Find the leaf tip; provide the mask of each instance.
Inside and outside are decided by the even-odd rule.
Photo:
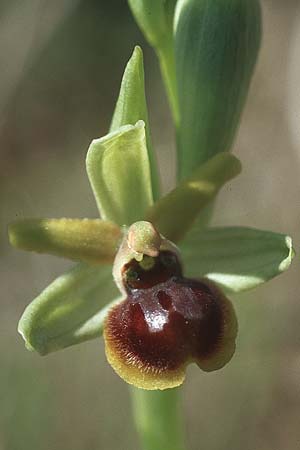
[[[293,247],[293,242],[291,237],[290,236],[286,236],[285,238],[285,242],[288,252],[288,254],[286,258],[282,260],[279,266],[279,270],[282,272],[286,271],[290,266],[294,257],[295,257],[296,253]]]
[[[8,226],[8,236],[10,244],[15,248],[30,251],[34,250],[38,252],[40,251],[40,247],[39,230],[43,225],[43,219],[20,219],[10,223]],[[37,249],[33,246],[33,242],[35,242],[38,241]]]
[[[237,176],[241,173],[242,169],[242,164],[240,160],[234,155],[230,153],[226,152],[223,152],[218,154],[215,158],[220,160],[220,162],[223,166],[224,173],[228,173],[229,178],[233,178]]]
[[[143,59],[143,53],[142,49],[139,45],[135,45],[132,55],[132,58],[135,58],[138,59],[141,63]]]
[[[33,331],[32,322],[29,317],[24,317],[25,311],[18,324],[17,330],[23,339],[24,340],[26,349],[31,352],[37,352],[40,356],[44,356],[48,353],[47,348],[45,344],[45,340],[41,334],[39,330]]]

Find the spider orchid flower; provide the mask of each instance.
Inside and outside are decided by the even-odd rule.
[[[294,254],[291,238],[283,234],[243,227],[203,227],[204,216],[221,188],[242,172],[239,160],[228,152],[233,140],[257,55],[259,39],[258,2],[233,1],[224,9],[223,1],[178,1],[166,1],[167,8],[161,8],[162,1],[151,2],[160,18],[159,38],[151,32],[153,24],[146,21],[149,1],[131,1],[130,5],[142,28],[159,55],[178,133],[179,180],[174,189],[165,195],[161,195],[157,167],[151,141],[144,87],[143,51],[137,46],[126,68],[110,130],[106,136],[92,141],[86,157],[87,172],[99,211],[101,219],[23,219],[9,225],[10,244],[21,249],[65,257],[79,262],[75,267],[52,282],[25,310],[18,327],[28,349],[43,355],[86,341],[104,336],[107,359],[115,371],[128,383],[146,389],[164,389],[178,386],[184,381],[187,364],[196,363],[204,372],[222,368],[234,355],[237,332],[237,321],[232,302],[226,297],[258,286],[285,271],[290,265]],[[175,32],[169,27],[174,14]],[[163,40],[168,37],[165,48],[158,47]],[[222,43],[220,56],[213,53]],[[214,18],[210,16],[214,3]]]

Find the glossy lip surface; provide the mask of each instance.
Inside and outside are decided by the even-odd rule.
[[[230,303],[217,288],[205,280],[200,281],[184,278],[176,255],[168,251],[160,253],[159,257],[147,262],[145,270],[135,259],[125,266],[123,272],[123,279],[127,294],[127,298],[111,310],[107,318],[104,335],[108,360],[119,375],[128,382],[146,389],[163,389],[181,384],[185,375],[185,368],[188,363],[194,361],[204,370],[214,370],[226,364],[233,354],[237,327],[234,312]]]

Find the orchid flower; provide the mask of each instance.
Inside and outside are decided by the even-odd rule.
[[[141,47],[136,47],[126,67],[110,129],[107,135],[91,142],[86,159],[87,173],[101,218],[95,219],[23,219],[11,224],[9,230],[10,243],[20,249],[64,257],[79,262],[75,267],[55,280],[26,308],[18,327],[28,349],[43,355],[104,336],[107,359],[117,374],[134,386],[149,390],[162,390],[178,386],[183,382],[187,365],[194,362],[204,371],[218,370],[228,363],[234,354],[238,327],[233,304],[227,296],[255,288],[288,269],[294,256],[291,238],[284,234],[241,226],[209,227],[208,218],[213,212],[215,199],[220,189],[241,172],[241,162],[230,153],[255,65],[260,43],[261,20],[259,2],[255,0],[129,0],[130,7],[146,37],[157,53],[177,133],[177,149],[178,175],[174,189],[162,195],[156,159],[152,145],[145,94],[143,57]]]

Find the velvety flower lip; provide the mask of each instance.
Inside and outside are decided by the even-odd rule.
[[[122,269],[122,278],[127,295],[126,299],[112,308],[108,314],[104,328],[104,335],[107,357],[114,370],[127,382],[143,389],[164,389],[181,385],[184,379],[186,366],[190,363],[194,362],[205,371],[217,370],[224,366],[231,358],[234,352],[237,329],[236,317],[231,302],[209,281],[184,278],[177,254],[168,251],[161,251],[158,256],[141,261],[131,260]]]

